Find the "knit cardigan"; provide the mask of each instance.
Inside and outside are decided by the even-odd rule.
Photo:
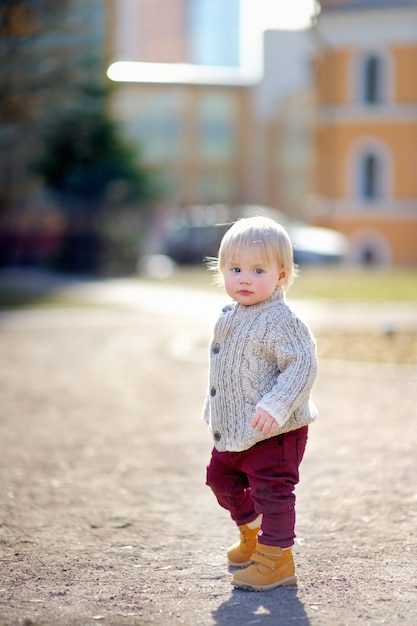
[[[297,429],[314,421],[317,415],[317,410],[311,398],[311,391],[317,372],[317,365],[314,338],[307,327],[286,304],[282,288],[276,288],[271,297],[257,304],[247,306],[234,302],[224,307],[214,327],[210,347],[209,384],[204,408],[203,417],[208,424],[216,448],[220,451],[244,451],[267,437],[251,426],[251,421],[257,407],[261,407],[274,417],[280,426],[274,436]]]

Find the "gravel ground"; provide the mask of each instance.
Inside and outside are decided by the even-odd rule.
[[[224,551],[236,536],[235,528],[203,482],[211,445],[200,417],[206,382],[206,345],[211,327],[209,310],[179,309],[103,306],[7,312],[0,315],[0,502],[0,625],[79,626],[97,623],[126,626],[179,624],[208,626],[275,625],[348,626],[381,624],[413,626],[417,623],[417,582],[416,549],[417,502],[416,427],[417,374],[414,331],[409,328],[377,336],[385,344],[371,351],[370,333],[359,334],[355,345],[352,332],[317,324],[321,357],[315,396],[321,415],[312,427],[298,490],[297,542],[294,553],[299,579],[298,586],[258,594],[232,588]],[[411,333],[398,352],[393,346],[404,333]],[[357,351],[367,344],[367,359]],[[390,358],[373,357],[391,351]]]

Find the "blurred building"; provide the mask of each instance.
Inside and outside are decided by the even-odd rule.
[[[140,146],[147,163],[163,172],[166,183],[165,207],[215,203],[236,204],[261,204],[275,207],[293,216],[305,217],[306,200],[311,188],[312,160],[311,142],[314,113],[310,66],[311,40],[308,31],[268,31],[264,36],[262,73],[253,73],[240,63],[242,47],[250,43],[241,40],[240,0],[175,0],[166,11],[175,9],[175,17],[154,19],[163,7],[153,0],[123,0],[110,3],[112,10],[114,64],[110,67],[109,76],[118,83],[112,102],[112,113],[123,125],[127,136]]]
[[[111,2],[113,14],[115,34],[115,56],[120,59],[159,63],[187,63],[223,66],[238,66],[240,61],[240,0],[168,0],[116,0]]]
[[[352,259],[358,263],[381,264],[417,264],[417,1],[396,0],[321,0],[321,10],[314,33],[316,49],[315,62],[317,84],[318,118],[316,141],[316,194],[310,208],[316,223],[337,229],[349,236],[352,246]]]
[[[114,61],[132,61],[142,66],[135,78],[119,78],[108,106],[130,142],[137,148],[141,161],[161,172],[166,187],[161,209],[192,204],[262,204],[276,207],[294,216],[303,215],[311,177],[311,86],[307,52],[309,45],[307,32],[265,33],[264,72],[249,72],[241,65],[242,45],[248,58],[248,41],[241,38],[240,0],[108,0],[64,0],[57,4],[50,0],[5,0],[0,7],[0,240],[13,241],[13,253],[0,254],[0,263],[31,263],[36,258],[46,258],[60,228],[52,198],[45,191],[33,168],[42,147],[42,128],[54,112],[72,105],[75,84],[104,80],[107,67]]]
[[[120,85],[112,101],[112,113],[123,125],[127,136],[140,147],[145,162],[161,172],[165,187],[164,206],[177,206],[199,203],[234,203],[249,197],[252,175],[246,169],[246,162],[242,155],[247,154],[254,130],[248,120],[250,93],[246,88],[239,85],[203,84],[196,82],[166,82],[162,77],[159,83],[151,83],[145,78],[134,83]]]
[[[190,63],[223,66],[238,66],[240,57],[240,0],[168,0],[117,0],[112,3],[114,12],[116,35],[116,56],[128,60],[139,60],[145,62],[176,63]]]
[[[165,180],[166,205],[215,202],[269,204],[293,214],[303,212],[309,173],[310,135],[307,129],[311,118],[310,87],[307,56],[307,32],[267,33],[265,37],[265,73],[249,76],[240,64],[242,45],[247,49],[249,42],[241,37],[240,0],[105,0],[67,0],[57,3],[46,0],[5,0],[0,7],[0,209],[4,212],[18,207],[19,215],[44,202],[45,194],[32,168],[41,148],[41,129],[52,113],[72,103],[74,83],[104,78],[106,69],[112,61],[132,61],[151,64],[147,76],[118,82],[110,107],[116,119],[122,123],[126,135],[149,165],[161,170]],[[193,76],[178,76],[176,69],[198,68]],[[297,176],[288,192],[289,173],[292,169]],[[301,158],[295,162],[296,151]]]
[[[209,204],[262,205],[278,209],[293,219],[302,218],[343,231],[352,241],[352,259],[359,263],[417,264],[417,180],[415,173],[417,146],[417,0],[321,0],[321,12],[313,29],[297,31],[268,31],[264,34],[261,72],[245,66],[249,47],[241,32],[240,0],[62,0],[6,0],[0,4],[0,210],[18,209],[24,232],[31,209],[46,197],[31,167],[41,147],[40,129],[51,112],[70,103],[73,82],[105,78],[106,68],[115,86],[107,106],[144,163],[161,172],[165,194],[159,209]]]

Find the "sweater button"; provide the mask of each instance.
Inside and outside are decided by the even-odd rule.
[[[213,354],[218,354],[220,351],[220,345],[218,344],[214,344],[213,348],[212,349]]]
[[[210,394],[213,398],[216,394],[216,390],[213,386],[210,391]]]
[[[214,434],[214,438],[216,441],[220,441],[221,437],[221,433],[217,431]]]

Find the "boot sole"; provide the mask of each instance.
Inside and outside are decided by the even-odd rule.
[[[251,564],[251,560],[249,560],[243,563],[237,563],[231,562],[228,558],[228,562],[229,566],[237,568],[243,568],[248,566]]]
[[[251,591],[256,591],[256,592],[272,590],[273,589],[280,586],[289,586],[297,584],[297,575],[293,575],[276,582],[269,585],[252,585],[243,581],[236,580],[232,580],[231,583],[233,586]]]

